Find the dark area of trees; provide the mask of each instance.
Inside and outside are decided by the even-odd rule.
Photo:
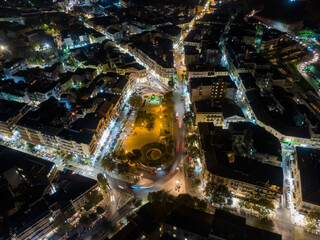
[[[202,200],[196,197],[192,197],[191,195],[187,194],[181,194],[176,197],[165,192],[166,191],[161,190],[161,191],[154,192],[150,192],[148,195],[148,201],[151,202],[156,202],[154,201],[161,202],[167,202],[172,204],[176,207],[183,205],[192,208],[197,209],[202,211],[206,211],[207,207],[207,204],[205,200]]]
[[[143,100],[141,96],[136,93],[133,93],[129,99],[128,102],[132,107],[141,107],[143,102]]]
[[[111,172],[115,170],[116,168],[116,164],[113,160],[111,155],[109,154],[105,156],[101,161],[101,167],[108,171],[109,172]]]

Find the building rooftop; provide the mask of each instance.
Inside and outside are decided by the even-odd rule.
[[[173,37],[176,37],[180,35],[181,33],[182,28],[181,30],[181,28],[175,25],[169,25],[165,26],[162,26],[157,29],[160,30],[160,31]]]
[[[5,219],[0,226],[0,238],[9,234],[9,225],[13,231],[15,227],[19,231],[35,221],[39,216],[48,213],[43,207],[43,202],[37,200],[46,193],[47,186],[51,183],[47,176],[55,169],[55,164],[37,157],[2,146],[0,146],[0,179],[1,185],[0,214]]]
[[[227,82],[225,83],[231,82],[231,78],[228,76],[217,76],[215,77],[211,77],[195,78],[191,78],[190,81],[190,85],[191,89],[194,89],[200,86],[210,86],[214,83],[219,82]]]
[[[216,209],[214,215],[212,226],[211,234],[220,237],[224,239],[233,240],[244,239],[245,234],[247,225],[246,224],[246,219],[242,217],[235,215],[219,209]]]
[[[207,100],[195,101],[195,108],[197,113],[205,113],[222,112],[224,118],[227,118],[236,115],[244,118],[244,116],[241,108],[233,101],[229,99],[209,100],[211,99]]]
[[[33,181],[38,181],[41,179],[47,182],[47,180],[44,180],[43,177],[46,177],[51,170],[55,164],[49,161],[44,160],[22,152],[18,151],[2,146],[0,146],[0,162],[1,160],[0,169],[0,174],[2,174],[8,170],[12,168],[20,168],[22,172],[26,172],[27,175],[35,180]]]
[[[242,81],[243,84],[246,90],[252,89],[253,88],[257,88],[258,90],[258,86],[256,85],[254,76],[250,73],[239,73],[239,76]]]
[[[213,218],[213,215],[209,214],[205,212],[183,206],[176,208],[171,214],[169,214],[166,218],[165,223],[185,230],[192,233],[195,233],[202,236],[206,237],[209,235]]]
[[[21,58],[15,58],[7,62],[2,66],[5,68],[9,68],[15,65],[15,64],[19,64],[25,62],[25,59]]]
[[[214,215],[211,234],[212,234],[221,238],[231,240],[237,240],[241,239],[252,240],[281,240],[282,236],[276,233],[271,232],[250,226],[246,224],[246,218],[238,216],[216,208]]]
[[[296,147],[297,159],[298,164],[298,168],[300,171],[301,186],[302,192],[302,197],[303,201],[318,205],[320,205],[320,174],[319,176],[320,168],[320,150],[300,147]]]
[[[263,128],[257,125],[250,122],[240,122],[238,123],[230,123],[229,127],[233,133],[234,134],[241,132],[245,132],[249,133],[252,137],[253,143],[253,148],[259,153],[265,153],[277,156],[281,159],[281,145],[278,139],[270,133]]]
[[[8,121],[11,118],[19,114],[21,111],[26,105],[27,104],[20,103],[13,101],[9,101],[1,99],[0,100],[0,121],[4,122]]]
[[[57,182],[58,189],[63,189],[66,198],[74,200],[86,192],[90,189],[97,185],[97,181],[93,179],[85,177],[81,175],[75,174],[65,174],[61,172],[59,172],[58,178],[54,181]]]
[[[210,150],[205,153],[205,155],[207,166],[212,166],[212,168],[208,167],[208,171],[215,175],[244,182],[251,184],[260,186],[265,187],[268,185],[272,186],[276,186],[282,188],[283,184],[283,175],[282,168],[276,166],[265,164],[253,159],[235,155],[234,160],[229,159],[226,153],[219,151]]]
[[[103,121],[103,117],[99,116],[98,114],[92,113],[88,113],[82,118],[80,118],[73,122],[70,126],[71,129],[81,131],[89,130],[90,131],[94,131],[99,128],[98,127],[101,121]]]
[[[196,50],[198,49],[194,46],[185,45],[184,48],[185,55],[192,55],[199,54],[199,50]]]
[[[205,152],[205,158],[208,171],[215,175],[216,175],[264,187],[268,184],[283,187],[283,173],[282,168],[262,163],[250,158],[243,157],[238,155],[234,155],[232,148],[232,136],[229,130],[223,130],[219,127],[214,127],[212,123],[198,123],[202,147]]]
[[[137,35],[138,40],[134,41],[132,45],[130,45],[134,48],[138,49],[147,55],[156,62],[160,65],[165,68],[173,68],[173,51],[172,53],[173,44],[171,40],[163,38],[157,37],[154,38],[154,44],[150,42],[141,42]],[[141,37],[150,37],[145,34],[140,36]]]
[[[50,135],[55,135],[59,132],[61,128],[68,125],[70,121],[70,114],[67,108],[64,107],[64,105],[54,98],[52,97],[46,101],[42,102],[36,110],[31,110],[26,114],[18,121],[17,125],[41,131]]]
[[[89,131],[76,130],[72,129],[63,128],[57,135],[63,139],[71,141],[74,141],[78,143],[90,144],[93,136],[94,136],[94,133]]]
[[[256,98],[250,102],[250,105],[257,119],[267,125],[270,126],[282,134],[289,137],[297,137],[309,139],[310,138],[310,134],[307,127],[294,126],[288,125],[283,119],[272,116],[266,105],[263,101],[260,96],[256,96]],[[289,142],[291,141],[290,139]]]

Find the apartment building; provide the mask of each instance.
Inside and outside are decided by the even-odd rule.
[[[273,200],[274,204],[279,203],[282,194],[283,182],[283,173],[282,168],[268,164],[263,163],[254,159],[236,154],[233,150],[232,135],[229,131],[218,127],[214,127],[212,123],[201,123],[198,125],[200,136],[200,142],[202,162],[204,171],[204,175],[207,180],[212,180],[219,184],[222,184],[228,187],[234,197],[241,199],[246,199],[255,198],[253,199],[265,198]]]
[[[228,84],[230,84],[231,80],[229,76],[220,76],[218,77],[213,77],[195,78],[191,78],[189,83],[189,87],[191,95],[191,100],[192,102],[207,99],[221,99],[225,98],[227,91]]]
[[[85,204],[88,196],[93,190],[97,189],[97,184],[96,180],[75,174],[65,173],[58,171],[54,163],[30,155],[22,152],[12,150],[12,149],[0,146],[2,167],[0,173],[1,178],[5,180],[2,185],[3,206],[7,211],[4,216],[4,220],[0,226],[0,238],[4,240],[9,240],[13,239],[20,240],[46,239],[53,236],[54,230],[52,223],[55,217],[61,213],[71,210],[79,211]],[[27,195],[27,199],[21,198],[21,195]],[[5,160],[10,158],[10,162]]]
[[[12,101],[2,100],[1,98],[0,103],[0,135],[10,138],[12,137],[13,133],[14,127],[17,121],[21,119],[25,113],[29,110],[29,106],[25,105],[25,104]]]
[[[163,233],[165,233],[174,239],[183,239],[204,240],[211,239],[209,240],[228,239],[249,239],[272,240],[281,240],[281,235],[271,232],[253,227],[246,224],[246,219],[228,212],[218,209],[215,210],[214,214],[211,214],[183,206],[180,206],[172,211],[165,219],[163,225]]]
[[[50,99],[40,104],[38,110],[31,110],[17,122],[16,126],[21,136],[21,138],[27,141],[61,150],[63,150],[81,155],[92,155],[94,154],[97,141],[96,133],[85,129],[84,132],[82,128],[72,129],[65,129],[65,127],[69,125],[71,120],[71,114],[68,109],[63,106],[63,105],[53,98]],[[99,128],[101,124],[101,118],[98,122]],[[101,135],[101,129],[99,131]]]
[[[260,95],[260,90],[256,84],[255,79],[251,73],[244,73],[240,74],[237,83],[239,87],[239,93],[238,97],[239,101],[243,102],[247,105],[246,113],[249,119],[253,120],[258,125],[262,127],[279,139],[279,140],[291,143],[295,143],[316,146],[320,144],[319,139],[317,134],[314,134],[313,130],[306,126],[299,126],[290,124],[279,117],[277,118],[271,111],[275,111],[281,114],[283,108],[279,101],[274,101],[270,104]]]
[[[159,63],[156,58],[153,58],[146,53],[139,49],[132,49],[133,53],[138,60],[139,60],[146,66],[150,69],[151,69],[162,78],[167,79],[169,79],[174,76],[175,72],[173,66],[169,66],[162,64]]]
[[[296,147],[295,149],[293,169],[292,168],[291,175],[293,179],[294,191],[291,197],[292,197],[294,205],[297,210],[303,214],[314,211],[320,211],[320,187],[318,179],[319,179],[319,174],[320,167],[319,163],[320,155],[320,150],[316,149],[306,148],[300,147]]]
[[[187,66],[188,70],[188,80],[190,80],[192,78],[202,78],[211,77],[224,76],[228,76],[228,70],[224,67],[212,67],[201,65],[190,65],[192,66]]]
[[[212,122],[214,126],[219,126],[224,128],[228,128],[229,124],[233,122],[241,122],[246,120],[242,112],[241,108],[232,101],[228,99],[218,99],[220,100],[206,99],[208,100],[195,101],[194,104],[195,121],[196,127],[200,122],[207,123]]]

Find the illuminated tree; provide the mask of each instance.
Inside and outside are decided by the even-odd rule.
[[[207,184],[204,191],[205,195],[211,199],[212,201],[213,202],[220,205],[226,205],[226,204],[229,199],[233,199],[231,197],[231,194],[226,186],[218,184],[217,186],[213,181],[211,181],[207,183]]]
[[[191,127],[193,124],[194,119],[193,117],[193,113],[191,112],[186,112],[184,115],[183,120],[184,124],[189,127]]]
[[[109,185],[108,181],[103,174],[99,173],[98,175],[97,173],[97,180],[101,187],[101,189],[105,191],[106,190],[108,185]]]
[[[31,151],[35,148],[35,144],[28,142],[27,145],[28,150]]]
[[[198,178],[197,178],[193,180],[192,184],[195,189],[198,189],[199,188],[201,184],[201,180]]]

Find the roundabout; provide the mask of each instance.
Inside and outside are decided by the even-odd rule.
[[[162,153],[159,149],[155,148],[151,148],[153,149],[149,149],[146,153],[146,158],[150,160],[157,160],[161,158],[162,154]]]
[[[167,146],[161,143],[155,142],[151,143],[149,143],[145,145],[140,149],[142,154],[141,161],[142,164],[149,167],[160,167],[164,165],[168,166],[167,165],[171,164],[172,160],[169,156],[167,149]]]

